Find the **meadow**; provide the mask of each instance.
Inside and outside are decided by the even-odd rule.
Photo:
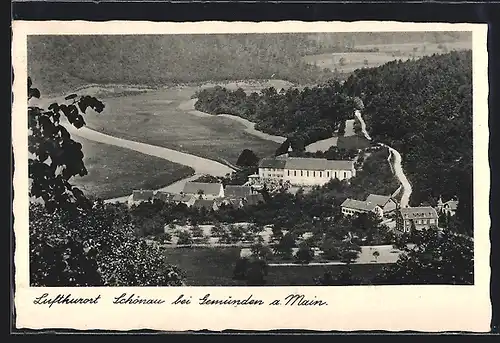
[[[229,118],[210,116],[204,117],[196,116],[178,107],[183,103],[190,100],[198,87],[190,86],[171,87],[128,96],[112,97],[105,97],[101,99],[106,107],[103,113],[86,117],[88,127],[97,131],[121,138],[127,139],[173,149],[224,163],[228,161],[235,164],[243,149],[249,149],[255,152],[257,156],[262,157],[273,154],[277,147],[277,143],[259,138],[245,132],[245,126]]]
[[[350,73],[357,69],[377,67],[393,60],[400,60],[404,61],[413,58],[418,58],[435,54],[439,54],[455,50],[472,49],[471,42],[463,41],[456,41],[439,44],[426,42],[416,43],[382,44],[360,45],[355,46],[357,50],[365,50],[376,49],[379,51],[365,52],[356,52],[326,53],[306,56],[302,59],[307,63],[332,70],[336,70],[340,73]]]
[[[130,150],[91,141],[74,135],[73,140],[81,143],[84,156],[84,162],[89,174],[83,177],[75,176],[70,182],[81,189],[87,196],[105,199],[128,195],[135,189],[156,189],[170,184],[193,174],[194,170],[189,167],[180,165],[169,161]]]
[[[186,279],[186,283],[190,286],[246,286],[243,282],[232,279],[234,266],[240,255],[240,248],[234,247],[228,248],[168,248],[164,250],[168,263],[178,266],[185,273]],[[342,266],[337,265],[325,266],[273,266],[269,267],[266,283],[266,286],[315,285],[314,278],[322,276],[326,271],[330,271],[334,276],[338,274]],[[356,264],[351,266],[353,276],[360,278],[363,284],[370,284],[370,280],[383,268],[383,264]]]

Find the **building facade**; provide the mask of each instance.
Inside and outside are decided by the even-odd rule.
[[[310,186],[323,185],[333,179],[343,180],[352,178],[356,172],[353,161],[339,160],[331,160],[316,158],[281,157],[275,158],[266,158],[262,160],[259,165],[259,178],[262,180],[269,180],[287,182],[294,186]]]
[[[396,228],[400,231],[404,233],[408,233],[412,230],[421,230],[428,229],[434,226],[438,227],[438,216],[437,212],[434,208],[429,206],[423,207],[413,207],[401,208],[397,211],[396,220]]]

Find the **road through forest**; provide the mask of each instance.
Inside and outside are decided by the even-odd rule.
[[[390,152],[392,156],[393,160],[392,169],[398,179],[403,187],[403,191],[400,203],[401,208],[408,207],[410,197],[412,192],[412,188],[403,170],[402,165],[402,159],[401,155],[398,151],[391,147],[383,143],[378,143],[379,145],[387,148]],[[366,139],[371,140],[371,138],[366,130],[366,124],[359,110],[355,110],[355,115],[361,123],[362,132]]]

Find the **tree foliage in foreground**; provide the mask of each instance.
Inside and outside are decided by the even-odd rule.
[[[375,279],[375,283],[392,284],[473,284],[474,280],[474,247],[473,240],[468,236],[456,234],[447,230],[440,230],[433,228],[428,230],[416,231],[409,238],[415,245],[406,246],[406,238],[403,237],[397,245],[403,252],[396,263],[385,268]]]
[[[29,212],[30,224],[30,282],[32,286],[165,286],[182,284],[182,275],[178,269],[167,264],[161,251],[154,245],[150,245],[137,237],[130,217],[126,208],[89,201],[81,191],[71,185],[70,180],[73,176],[86,174],[81,144],[72,139],[67,127],[73,126],[77,129],[85,125],[83,115],[89,107],[100,113],[105,106],[94,97],[71,95],[66,97],[68,104],[53,103],[46,109],[36,106],[28,106],[30,197],[42,203],[30,202]],[[28,79],[28,98],[40,98],[40,93]]]

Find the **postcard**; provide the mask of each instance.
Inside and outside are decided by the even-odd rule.
[[[14,21],[12,53],[14,69],[12,123],[14,162],[15,300],[16,328],[44,329],[117,330],[149,329],[167,331],[243,329],[248,330],[303,329],[323,331],[370,330],[440,332],[451,331],[488,332],[490,323],[488,108],[487,25],[477,24],[379,22],[226,22],[166,23],[154,22]]]

